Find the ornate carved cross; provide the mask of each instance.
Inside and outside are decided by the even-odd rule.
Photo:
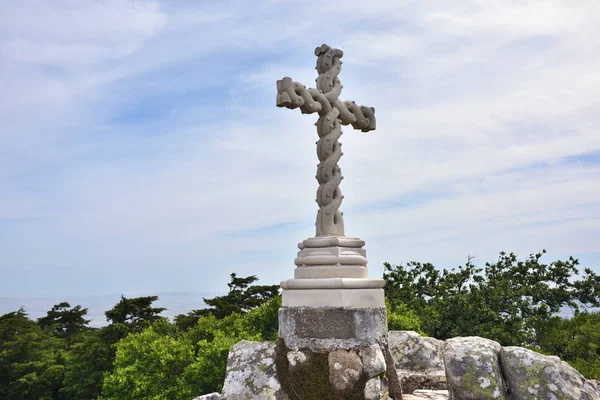
[[[314,50],[317,57],[316,69],[319,75],[316,80],[316,89],[306,87],[288,77],[278,81],[276,106],[294,109],[299,107],[302,113],[311,114],[317,112],[320,116],[316,123],[319,139],[316,143],[319,162],[316,177],[319,184],[316,201],[319,206],[316,222],[316,236],[344,236],[343,212],[338,211],[343,198],[339,185],[342,179],[341,170],[337,164],[343,154],[338,139],[342,135],[341,124],[346,125],[351,124],[354,128],[367,132],[375,129],[375,109],[371,107],[359,106],[353,101],[340,101],[339,96],[343,87],[338,76],[341,70],[343,52],[324,44]]]

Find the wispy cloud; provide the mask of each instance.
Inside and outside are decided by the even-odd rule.
[[[344,49],[343,97],[377,108],[377,130],[367,135],[346,129],[342,139],[345,155],[341,162],[347,234],[366,239],[372,275],[380,274],[382,261],[432,260],[449,267],[476,253],[482,262],[504,249],[525,254],[547,248],[556,256],[574,254],[600,268],[600,137],[599,8],[595,1],[534,1],[486,3],[467,0],[450,4],[430,1],[376,2],[367,7],[360,1],[316,3],[292,1],[175,3],[113,0],[106,2],[16,2],[0,5],[0,269],[4,278],[0,290],[8,295],[215,290],[224,286],[230,272],[256,275],[273,284],[292,275],[296,243],[313,234],[315,189],[314,118],[274,107],[275,81],[286,75],[311,86],[315,79],[313,48],[324,42]]]

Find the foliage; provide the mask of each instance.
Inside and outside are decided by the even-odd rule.
[[[58,399],[58,392],[61,386],[64,369],[64,358],[63,353],[65,346],[64,341],[50,335],[39,327],[36,323],[29,319],[23,309],[0,316],[0,399],[22,400],[33,399],[47,400]]]
[[[114,357],[114,344],[118,341],[111,325],[97,330],[93,330],[80,335],[76,343],[71,346],[68,360],[65,367],[63,386],[60,390],[61,395],[66,399],[73,400],[90,400],[97,399],[100,393],[103,384],[104,374],[112,369]]]
[[[105,313],[110,324],[100,329],[94,330],[79,336],[76,343],[70,348],[70,356],[66,365],[63,386],[60,393],[67,399],[88,400],[97,399],[102,389],[105,375],[112,371],[117,349],[116,344],[133,332],[142,332],[144,328],[157,321],[164,320],[159,315],[165,308],[152,307],[152,303],[157,300],[157,296],[130,298],[122,296],[120,301],[110,310]]]
[[[210,314],[220,319],[228,316],[234,313],[242,314],[261,306],[263,304],[279,295],[279,285],[251,285],[259,279],[254,275],[246,277],[239,277],[234,273],[230,274],[231,280],[228,284],[229,292],[223,296],[218,296],[211,299],[204,298],[204,302],[212,308],[193,310],[187,314],[180,314],[175,317],[175,323],[181,330],[185,330],[195,325],[201,316],[205,316]]]
[[[132,298],[127,298],[121,295],[121,300],[110,310],[105,313],[107,320],[112,324],[123,324],[132,332],[140,332],[152,323],[161,319],[160,314],[166,308],[151,307],[152,303],[158,299],[158,296],[151,296]]]
[[[38,319],[37,324],[43,329],[51,329],[52,333],[56,336],[64,338],[71,338],[76,334],[84,330],[88,329],[88,324],[91,320],[87,320],[83,317],[87,314],[88,309],[82,309],[80,305],[78,305],[70,309],[70,304],[66,302],[61,302],[48,311],[46,316]]]
[[[192,398],[194,394],[220,391],[224,380],[229,349],[240,340],[273,340],[277,339],[278,319],[278,310],[281,305],[281,299],[276,290],[263,286],[249,286],[256,281],[256,277],[239,278],[233,273],[227,302],[241,301],[237,306],[239,311],[225,315],[225,309],[232,310],[228,307],[216,307],[205,313],[193,313],[177,317],[174,326],[163,320],[153,323],[151,327],[141,332],[134,332],[116,344],[116,356],[113,371],[105,377],[102,393],[103,399],[169,399]],[[192,325],[190,316],[194,316],[195,320]]]
[[[102,399],[127,400],[132,399],[186,399],[193,398],[198,392],[197,384],[186,379],[185,371],[194,361],[194,351],[192,343],[184,338],[175,338],[170,325],[166,320],[156,322],[142,332],[129,335],[118,343],[113,373],[106,375],[102,391]]]
[[[385,300],[387,312],[388,326],[388,330],[395,330],[399,331],[401,330],[414,331],[421,334],[425,334],[421,329],[422,323],[415,311],[408,308],[406,304],[402,303],[396,303],[394,307],[391,306],[390,301],[386,298]]]
[[[565,319],[558,317],[554,317],[549,320],[547,324],[541,325],[538,334],[540,338],[540,347],[533,350],[540,350],[547,354],[557,355],[562,359],[570,364],[580,372],[588,379],[600,379],[600,312],[589,313],[583,312],[576,315],[569,319]]]
[[[0,399],[84,400],[105,399],[189,399],[199,394],[222,390],[229,348],[240,340],[276,341],[281,300],[276,286],[255,285],[256,276],[240,277],[232,273],[228,294],[205,301],[211,308],[177,316],[174,325],[158,315],[165,309],[151,306],[157,297],[122,298],[106,315],[110,324],[100,329],[89,328],[85,317],[87,310],[64,303],[57,304],[42,318],[32,321],[23,310],[0,316]],[[586,306],[598,306],[600,301],[600,278],[588,269],[578,276],[576,259],[543,264],[539,253],[519,262],[514,254],[501,253],[497,262],[478,269],[469,258],[465,265],[451,270],[437,270],[433,265],[412,262],[403,267],[385,264],[386,302],[389,330],[412,330],[442,339],[459,335],[475,335],[491,338],[503,344],[525,346],[541,352],[560,356],[589,378],[600,378],[600,313],[586,312]],[[575,314],[572,319],[563,319],[555,313],[565,305],[571,306]]]
[[[600,306],[600,278],[587,268],[579,280],[572,279],[578,274],[576,259],[570,258],[566,261],[556,261],[546,264],[539,262],[545,251],[520,261],[515,254],[500,253],[497,263],[486,263],[485,268],[477,268],[470,257],[466,264],[455,269],[440,271],[429,263],[409,262],[406,267],[385,264],[386,295],[393,310],[403,303],[418,316],[422,324],[422,329],[426,334],[441,339],[457,336],[481,336],[495,340],[504,345],[539,346],[538,334],[545,323],[566,304],[576,311],[583,306]]]

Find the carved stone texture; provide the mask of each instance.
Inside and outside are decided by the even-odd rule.
[[[375,109],[371,107],[359,106],[353,101],[343,101],[339,99],[343,85],[338,77],[341,70],[343,52],[324,44],[314,50],[317,57],[316,69],[319,75],[316,80],[316,89],[306,87],[288,77],[277,81],[277,93],[276,106],[294,109],[299,107],[302,113],[312,114],[316,112],[320,115],[316,125],[319,139],[316,143],[319,162],[316,177],[319,184],[316,200],[319,207],[316,223],[316,236],[344,236],[343,213],[339,210],[343,197],[339,186],[343,177],[338,163],[342,155],[341,144],[338,140],[342,134],[341,126],[350,124],[356,129],[366,132],[375,129]]]

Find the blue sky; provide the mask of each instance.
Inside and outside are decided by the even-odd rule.
[[[316,180],[315,117],[275,107],[276,81],[285,76],[314,86],[314,48],[324,42],[344,50],[341,97],[376,108],[377,131],[365,134],[345,128],[342,168],[346,235],[365,239],[371,277],[381,276],[383,262],[427,261],[448,268],[463,263],[470,254],[479,262],[493,261],[502,250],[525,256],[546,248],[548,261],[573,255],[600,273],[600,24],[598,1],[411,1],[345,2],[279,1],[21,1],[0,4],[0,295],[5,297],[68,296],[114,293],[133,295],[158,292],[223,291],[231,273],[258,275],[264,284],[292,278],[297,243],[314,234]]]

